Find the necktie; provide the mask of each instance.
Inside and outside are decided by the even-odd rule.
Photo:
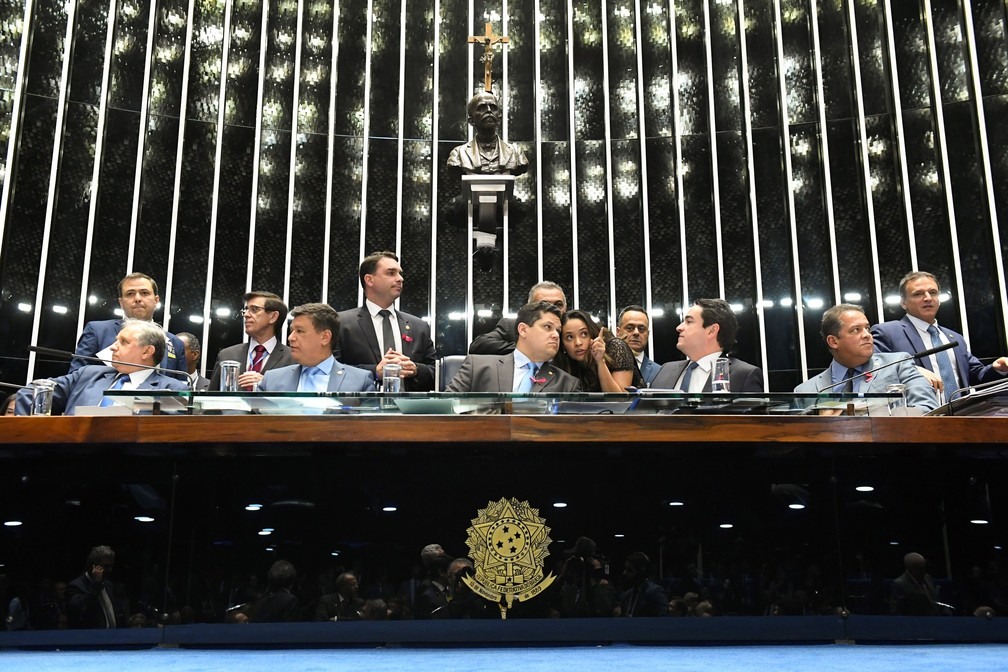
[[[936,354],[939,370],[938,372],[943,382],[944,391],[946,398],[956,390],[959,385],[949,357],[947,352],[941,352]],[[937,347],[943,345],[939,335],[939,329],[933,324],[928,327],[927,331],[930,336],[932,347]]]
[[[263,368],[266,352],[266,348],[261,344],[257,344],[253,350],[253,352],[251,364],[248,370],[254,372],[261,373]],[[241,388],[246,391],[251,391],[255,389],[254,386],[250,385]]]
[[[690,385],[693,373],[698,367],[697,362],[690,362],[686,369],[679,387],[680,390],[684,392],[689,392]]]
[[[858,375],[859,371],[855,368],[848,368],[848,369],[844,377],[847,380],[841,392],[845,394],[853,394],[855,381],[853,377]]]
[[[526,393],[531,391],[532,387],[532,376],[529,375],[532,364],[530,363],[526,363],[515,372],[520,376],[518,382],[514,390],[517,393]]]
[[[321,380],[323,375],[323,370],[316,366],[305,369],[304,376],[305,374],[303,390],[300,391],[315,392],[325,391],[321,384]]]
[[[128,375],[120,374],[108,389],[109,390],[119,390],[123,388],[128,379]],[[104,397],[98,406],[103,407],[111,407],[115,402],[111,397]]]
[[[390,311],[386,309],[379,310],[379,314],[383,319],[382,329],[383,347],[383,354],[391,348],[397,350],[390,317],[391,315]]]

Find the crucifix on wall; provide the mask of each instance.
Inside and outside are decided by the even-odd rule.
[[[494,35],[491,23],[487,22],[485,25],[485,34],[481,36],[468,36],[468,43],[478,43],[484,45],[484,53],[481,60],[484,64],[485,69],[484,84],[484,90],[488,92],[492,92],[492,73],[493,47],[497,44],[505,44],[509,42],[509,38],[506,36]]]

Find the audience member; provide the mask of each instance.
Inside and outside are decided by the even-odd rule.
[[[665,616],[668,611],[668,598],[661,587],[649,578],[650,566],[650,561],[647,555],[641,552],[633,552],[626,558],[623,575],[624,591],[620,600],[620,616],[628,617]]]
[[[639,387],[643,385],[643,380],[633,381],[636,368],[632,351],[625,342],[608,332],[604,327],[600,328],[591,315],[581,310],[570,310],[562,317],[561,340],[562,348],[555,360],[556,365],[579,380],[583,391],[618,393],[624,392],[631,385]]]
[[[469,348],[469,354],[504,355],[509,354],[514,351],[517,337],[516,318],[502,317],[494,329],[475,338]],[[543,301],[553,304],[559,309],[562,316],[567,311],[567,303],[563,289],[556,282],[542,281],[533,286],[530,290],[528,296],[528,303],[538,303]]]
[[[163,330],[155,323],[128,318],[110,348],[112,367],[101,364],[83,366],[66,375],[51,379],[55,385],[52,403],[52,415],[74,415],[78,407],[86,406],[113,405],[111,398],[104,400],[104,393],[111,389],[134,390],[189,390],[187,383],[167,376],[154,369],[155,363],[161,361],[165,343]],[[30,415],[34,384],[19,391],[16,403],[18,415]]]
[[[66,604],[68,627],[78,629],[112,629],[125,624],[125,615],[116,611],[110,589],[111,583],[109,579],[115,562],[115,552],[108,546],[101,545],[92,548],[87,558],[86,568],[83,574],[69,583],[66,589]]]
[[[390,251],[377,251],[365,258],[359,267],[359,278],[364,291],[365,306],[339,312],[340,331],[334,355],[349,365],[366,370],[378,379],[382,379],[384,366],[387,362],[400,365],[403,392],[432,391],[434,387],[435,347],[431,337],[430,325],[420,318],[396,309],[394,304],[402,292],[404,280],[398,257]]]
[[[338,621],[361,620],[364,601],[358,597],[359,584],[357,576],[351,572],[342,572],[336,579],[334,593],[323,595],[319,600],[315,614],[315,621]]]
[[[343,365],[332,354],[337,347],[340,330],[339,319],[335,310],[326,304],[308,303],[294,308],[291,313],[292,320],[288,339],[291,355],[297,364],[267,371],[258,386],[259,391],[357,392],[374,390],[374,379],[371,373],[362,369]]]
[[[761,369],[729,355],[736,342],[738,324],[730,305],[722,299],[701,299],[696,300],[686,312],[677,330],[678,335],[677,348],[686,356],[688,360],[669,362],[663,365],[650,386],[661,389],[678,389],[691,393],[712,392],[711,375],[715,361],[722,357],[729,357],[729,383],[731,393],[745,392],[764,393],[763,375]]]
[[[226,347],[219,351],[210,381],[210,390],[220,390],[220,361],[239,361],[239,376],[237,382],[241,389],[252,390],[262,379],[265,372],[294,364],[289,348],[279,340],[286,323],[288,308],[278,295],[265,291],[251,291],[243,296],[244,306],[241,312],[243,319],[245,334],[249,337],[246,342]]]
[[[618,315],[616,335],[627,343],[634,355],[638,374],[644,385],[634,385],[638,387],[645,387],[650,386],[660,369],[660,365],[649,358],[646,354],[650,325],[650,318],[643,306],[637,305],[629,305],[622,309]]]
[[[160,300],[157,284],[151,276],[141,273],[131,273],[122,279],[118,285],[119,304],[124,315],[124,319],[116,319],[93,321],[87,323],[77,343],[75,354],[82,357],[72,359],[68,373],[72,373],[83,367],[94,363],[90,358],[109,359],[110,348],[123,326],[125,318],[149,322],[153,322],[153,316]],[[187,375],[187,367],[184,355],[184,346],[177,336],[162,330],[164,343],[161,349],[162,357],[158,361],[163,369],[179,372],[178,379],[184,379]]]
[[[289,561],[279,560],[272,564],[267,575],[268,592],[248,607],[247,621],[256,623],[290,622],[299,620],[300,614],[300,606],[298,598],[292,592],[297,576],[295,568]]]
[[[549,363],[559,350],[560,309],[553,304],[542,301],[527,304],[520,309],[517,318],[517,345],[512,353],[505,355],[468,355],[456,375],[448,384],[447,391],[454,392],[564,392],[581,391],[579,380]]]
[[[908,616],[932,616],[941,614],[937,598],[937,591],[930,575],[926,573],[926,559],[920,553],[912,552],[904,555],[904,566],[905,570],[893,583],[890,605],[892,614]]]
[[[875,353],[868,321],[861,307],[850,304],[839,304],[827,310],[822,317],[821,334],[833,358],[831,365],[821,373],[796,387],[794,393],[817,394],[822,392],[853,393],[884,392],[887,385],[897,383],[906,384],[906,398],[908,406],[919,408],[926,412],[937,408],[938,402],[934,390],[914,365],[908,361],[899,361],[906,356],[898,353]]]
[[[906,313],[900,320],[883,322],[872,327],[871,332],[874,338],[874,347],[877,352],[903,352],[911,354],[952,342],[958,343],[954,348],[915,360],[920,371],[936,391],[943,391],[946,399],[957,389],[1003,379],[1008,372],[1008,357],[999,357],[991,365],[985,365],[969,351],[964,337],[951,329],[938,325],[936,317],[941,304],[939,283],[933,274],[921,270],[905,275],[899,284],[900,302]]]
[[[200,362],[201,352],[201,346],[200,342],[196,336],[189,332],[181,332],[177,335],[183,344],[187,366],[188,380],[190,389],[197,391],[206,391],[210,385],[210,380],[200,374],[198,370]]]

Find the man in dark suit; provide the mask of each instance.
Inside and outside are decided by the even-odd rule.
[[[722,299],[697,299],[685,315],[677,330],[678,336],[677,347],[689,359],[665,363],[661,368],[651,384],[652,389],[680,389],[691,393],[712,392],[711,375],[715,361],[728,353],[735,344],[738,324],[730,305]],[[764,393],[762,369],[730,356],[729,373],[730,392]]]
[[[959,344],[953,348],[915,361],[919,369],[936,391],[944,391],[946,398],[955,390],[972,385],[999,380],[1008,373],[1008,357],[1001,357],[986,366],[967,350],[965,339],[961,334],[937,324],[936,316],[940,306],[940,288],[935,276],[929,272],[918,271],[907,274],[899,285],[901,304],[907,314],[900,320],[883,322],[872,327],[875,350],[879,352],[904,352],[910,354],[955,341]]]
[[[893,581],[890,603],[891,614],[906,616],[934,616],[942,614],[936,598],[938,594],[931,576],[926,573],[926,559],[920,553],[912,552],[904,555],[904,562],[905,572]]]
[[[108,546],[95,546],[88,555],[85,572],[67,585],[65,593],[68,627],[75,629],[112,629],[125,625],[125,615],[116,613],[115,604],[112,599],[108,577],[115,562],[115,552]]]
[[[189,332],[181,332],[176,335],[183,342],[187,367],[189,386],[193,391],[205,391],[209,388],[210,380],[199,373],[198,368],[200,363],[201,351],[201,345],[197,337],[193,334]]]
[[[112,366],[101,364],[85,366],[63,376],[51,379],[55,384],[52,406],[52,415],[74,415],[77,407],[101,405],[105,391],[112,389],[188,390],[188,384],[154,370],[155,363],[162,361],[165,342],[163,329],[155,323],[128,318],[110,349]],[[19,391],[16,403],[16,415],[29,415],[34,386],[29,386]]]
[[[560,308],[545,301],[527,304],[520,309],[517,316],[517,343],[514,351],[506,355],[468,355],[456,375],[447,386],[447,392],[572,392],[581,390],[580,380],[550,364],[550,360],[557,355],[561,322]]]
[[[798,385],[793,391],[799,394],[884,392],[889,384],[901,384],[906,386],[905,394],[908,407],[916,407],[925,412],[933,410],[938,406],[938,400],[933,389],[915,366],[908,361],[901,361],[904,355],[893,353],[875,353],[868,321],[861,307],[853,304],[838,304],[825,312],[821,322],[821,334],[833,358],[831,365],[821,373]]]
[[[469,347],[469,354],[505,355],[511,353],[515,349],[516,335],[516,319],[502,316],[494,329],[475,338]],[[528,303],[548,302],[558,307],[562,316],[567,310],[567,304],[564,291],[557,283],[549,281],[542,281],[533,286],[529,291]]]
[[[616,335],[627,343],[634,355],[639,373],[646,386],[650,386],[659,372],[661,366],[646,356],[646,349],[648,344],[649,328],[649,317],[644,307],[637,305],[631,305],[622,309],[618,315]]]
[[[268,592],[248,607],[248,621],[255,623],[291,622],[301,620],[299,599],[291,592],[296,580],[296,570],[290,562],[283,560],[278,560],[271,566],[267,576]]]
[[[374,378],[369,371],[341,364],[334,356],[335,341],[340,331],[339,319],[336,311],[327,304],[309,303],[294,308],[291,312],[292,318],[288,340],[291,354],[296,364],[267,371],[258,387],[260,392],[284,391],[335,392],[339,391],[348,392],[375,391]]]
[[[429,325],[420,318],[396,309],[393,304],[402,295],[403,275],[397,256],[389,251],[379,251],[367,256],[360,265],[359,275],[365,298],[365,306],[339,312],[340,331],[334,355],[339,360],[351,366],[364,369],[380,380],[386,363],[400,364],[403,391],[433,391],[435,383],[434,375],[435,351]]]
[[[315,621],[338,621],[361,620],[364,600],[358,597],[359,583],[357,576],[351,572],[343,572],[337,576],[335,583],[335,592],[320,597],[316,608]]]
[[[131,273],[122,279],[118,284],[119,303],[125,318],[152,321],[154,313],[160,300],[157,284],[151,276],[141,273]],[[123,325],[123,319],[89,321],[86,325],[75,348],[75,354],[84,357],[96,357],[107,360],[110,346],[114,343]],[[173,334],[164,332],[166,342],[163,351],[163,359],[159,361],[161,368],[178,371],[180,380],[186,379],[187,367],[184,355],[184,344]],[[80,358],[74,358],[67,373],[71,373],[93,362]]]
[[[208,388],[215,391],[220,390],[220,362],[230,360],[240,362],[238,384],[241,389],[251,390],[260,382],[267,371],[295,364],[288,347],[278,340],[285,325],[288,311],[287,306],[277,294],[265,291],[253,291],[244,295],[243,319],[248,341],[224,348],[219,351]]]

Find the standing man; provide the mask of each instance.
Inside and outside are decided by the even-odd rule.
[[[390,251],[378,251],[367,256],[360,265],[359,275],[365,298],[365,306],[339,312],[340,331],[334,354],[341,362],[364,369],[380,380],[386,363],[400,364],[404,391],[433,391],[434,385],[435,349],[428,324],[420,318],[395,309],[394,303],[402,294],[403,276],[398,257]]]
[[[108,576],[115,562],[115,553],[110,546],[95,546],[88,555],[85,572],[67,585],[65,594],[67,611],[67,626],[73,629],[112,629],[125,624],[125,615],[116,613],[108,580]]]
[[[929,383],[910,361],[899,361],[906,356],[902,353],[874,353],[873,339],[866,316],[860,306],[849,304],[839,304],[825,311],[821,323],[821,334],[833,358],[831,365],[821,373],[794,388],[795,393],[819,394],[823,392],[852,393],[884,392],[887,385],[900,383],[906,386],[907,406],[921,408],[925,412],[933,410],[939,405],[935,392]]]
[[[249,338],[247,342],[227,347],[219,351],[210,382],[210,390],[220,390],[220,361],[231,360],[240,362],[238,384],[242,389],[251,390],[261,381],[266,371],[294,364],[289,348],[279,341],[279,336],[285,324],[288,311],[286,304],[274,293],[263,291],[253,291],[243,295],[244,306],[241,312],[244,320],[244,329]]]
[[[111,365],[99,364],[87,365],[63,376],[50,379],[55,383],[52,404],[52,415],[74,415],[78,406],[113,406],[112,398],[104,399],[104,392],[111,389],[189,390],[188,383],[155,370],[156,364],[162,361],[165,342],[163,329],[155,323],[136,319],[127,319],[110,348]],[[16,402],[16,415],[30,415],[33,386],[28,386],[19,390]]]
[[[730,305],[722,299],[697,299],[677,328],[678,338],[677,347],[688,359],[684,361],[669,362],[662,365],[651,386],[660,389],[678,389],[692,393],[711,392],[711,373],[716,359],[727,355],[736,342],[738,324]],[[764,393],[763,378],[761,369],[731,356],[729,382],[731,392]]]
[[[581,391],[580,380],[549,363],[559,350],[561,321],[560,309],[554,304],[543,302],[525,304],[517,314],[517,343],[513,352],[505,355],[468,355],[456,375],[447,386],[447,392],[572,392]]]
[[[938,325],[936,318],[940,305],[940,288],[935,276],[929,272],[918,271],[907,274],[901,281],[899,286],[901,305],[907,313],[902,319],[878,324],[871,329],[875,350],[879,352],[905,352],[910,354],[952,342],[958,342],[954,348],[915,361],[920,371],[937,391],[944,391],[946,399],[957,389],[997,380],[1008,374],[1008,357],[1001,357],[986,366],[967,349],[964,337],[955,331]]]
[[[160,300],[157,284],[151,276],[141,273],[130,273],[118,283],[118,300],[124,315],[123,319],[118,319],[91,321],[86,324],[75,349],[75,354],[84,357],[96,357],[109,360],[109,350],[123,326],[124,319],[128,318],[152,322],[154,313]],[[174,335],[164,331],[166,343],[163,352],[163,359],[159,361],[162,368],[180,372],[179,379],[184,379],[187,375],[187,367],[184,356],[184,344]],[[71,362],[68,373],[72,373],[78,369],[95,362],[75,357]]]
[[[210,385],[210,380],[199,373],[198,370],[201,354],[201,346],[199,340],[194,334],[187,332],[180,332],[177,336],[183,342],[187,366],[189,388],[195,391],[206,391]]]
[[[505,355],[511,353],[515,348],[517,334],[516,329],[516,319],[503,316],[492,331],[479,335],[470,345],[468,354]],[[562,316],[567,312],[567,304],[564,291],[557,283],[549,281],[542,281],[533,286],[529,291],[528,303],[538,303],[543,301],[555,305],[559,310]]]
[[[309,303],[294,308],[291,313],[292,320],[288,339],[291,355],[297,364],[268,370],[259,384],[259,391],[342,392],[374,391],[374,377],[370,372],[351,366],[345,366],[336,360],[333,353],[337,346],[336,340],[340,331],[339,319],[335,310],[327,304]]]
[[[638,370],[647,387],[651,385],[661,366],[648,358],[645,352],[648,343],[649,325],[649,317],[645,309],[639,305],[629,305],[621,310],[618,316],[616,335],[627,343],[634,355]]]

